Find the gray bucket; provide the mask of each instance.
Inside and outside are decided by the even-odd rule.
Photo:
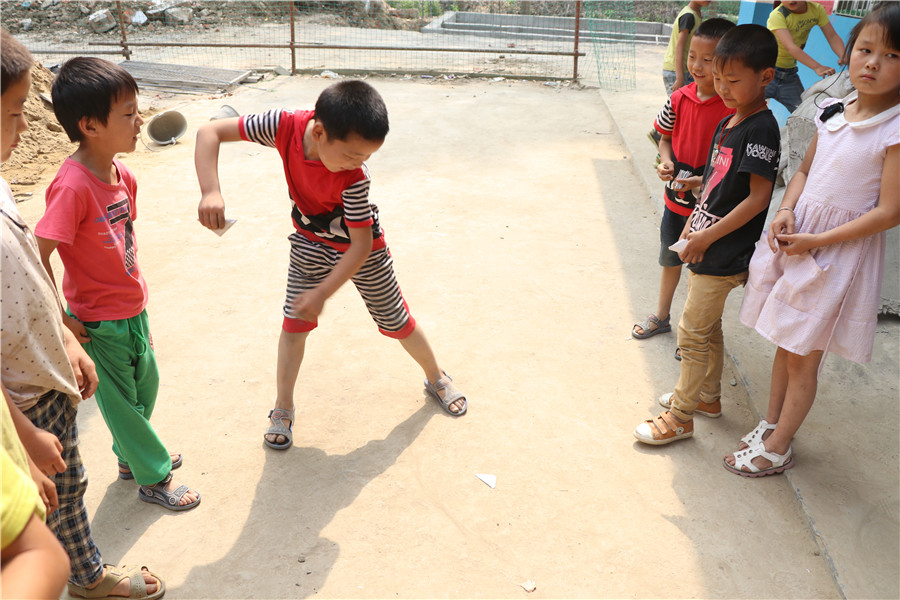
[[[181,113],[172,110],[158,114],[151,119],[146,128],[147,133],[152,141],[160,145],[166,145],[173,144],[187,131],[187,120]]]
[[[210,121],[215,120],[227,118],[231,118],[239,116],[239,113],[232,107],[228,105],[223,105],[215,115],[210,118]]]

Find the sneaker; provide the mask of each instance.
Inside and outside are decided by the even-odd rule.
[[[693,437],[693,420],[682,422],[675,418],[670,412],[666,411],[653,419],[647,420],[636,427],[633,434],[636,439],[643,443],[653,445],[665,445],[683,439]]]
[[[718,399],[712,403],[699,402],[697,407],[694,412],[701,415],[712,418],[717,418],[721,416],[722,412],[720,399]],[[666,393],[659,397],[658,402],[660,405],[668,409],[671,409],[671,399],[674,393]]]

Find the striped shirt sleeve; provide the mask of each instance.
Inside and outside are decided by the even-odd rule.
[[[676,114],[670,97],[658,115],[654,124],[655,128],[662,133],[666,135],[671,135],[676,121]]]
[[[251,114],[245,115],[242,119],[242,132],[246,140],[254,142],[270,147],[275,147],[276,135],[283,111],[280,109],[273,109],[263,113]]]
[[[341,194],[343,203],[344,213],[344,220],[348,227],[364,227],[369,226],[374,222],[371,208],[369,202],[368,194],[371,181],[368,176],[368,172],[364,167],[365,178],[346,188]]]

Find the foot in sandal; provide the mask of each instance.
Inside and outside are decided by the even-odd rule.
[[[791,446],[782,454],[767,449],[764,442],[758,442],[751,446],[727,456],[723,460],[723,466],[731,472],[744,477],[759,477],[781,473],[794,466]]]
[[[635,324],[632,330],[632,336],[637,339],[645,339],[661,333],[667,333],[671,331],[671,326],[670,321],[671,315],[667,315],[664,319],[659,319],[655,314],[650,314],[645,321]]]
[[[454,416],[460,416],[466,413],[467,409],[467,400],[464,394],[453,385],[452,378],[443,371],[443,376],[432,384],[427,378],[424,383],[426,392],[437,400],[438,400],[445,411]]]
[[[264,436],[264,441],[267,446],[277,450],[287,450],[292,444],[292,429],[295,412],[293,408],[289,410],[278,408],[273,408],[269,414],[270,426],[268,427]]]
[[[144,567],[115,567],[111,565],[104,565],[103,575],[89,587],[83,587],[69,582],[68,587],[69,594],[75,597],[93,599],[124,598],[155,600],[162,597],[165,592],[165,583],[157,576]]]
[[[185,485],[180,485],[174,481],[171,470],[165,479],[153,485],[141,485],[138,490],[139,498],[146,502],[155,503],[174,511],[183,511],[192,509],[199,505],[201,497],[199,493]]]
[[[676,417],[669,411],[665,412],[654,418],[639,424],[634,431],[634,438],[643,443],[653,445],[665,445],[683,439],[693,437],[693,420],[682,421]]]

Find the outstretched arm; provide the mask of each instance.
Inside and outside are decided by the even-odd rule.
[[[883,166],[881,188],[877,206],[860,217],[827,231],[815,234],[806,233],[780,234],[775,236],[788,256],[798,254],[817,247],[844,242],[876,234],[896,226],[900,224],[900,145],[894,145],[888,149]]]
[[[834,69],[820,64],[795,43],[790,33],[787,29],[776,29],[773,32],[780,43],[794,59],[813,70],[820,76],[825,77],[835,73]]]
[[[210,229],[219,229],[225,225],[224,206],[224,200],[221,194],[218,173],[218,156],[221,143],[228,142],[241,141],[239,122],[239,117],[212,121],[200,127],[197,134],[195,152],[195,167],[201,192],[201,199],[198,209],[199,220],[202,225]]]
[[[844,62],[845,46],[842,40],[835,30],[832,24],[829,23],[821,27],[824,35],[831,48],[838,58],[838,64],[843,66]]]

